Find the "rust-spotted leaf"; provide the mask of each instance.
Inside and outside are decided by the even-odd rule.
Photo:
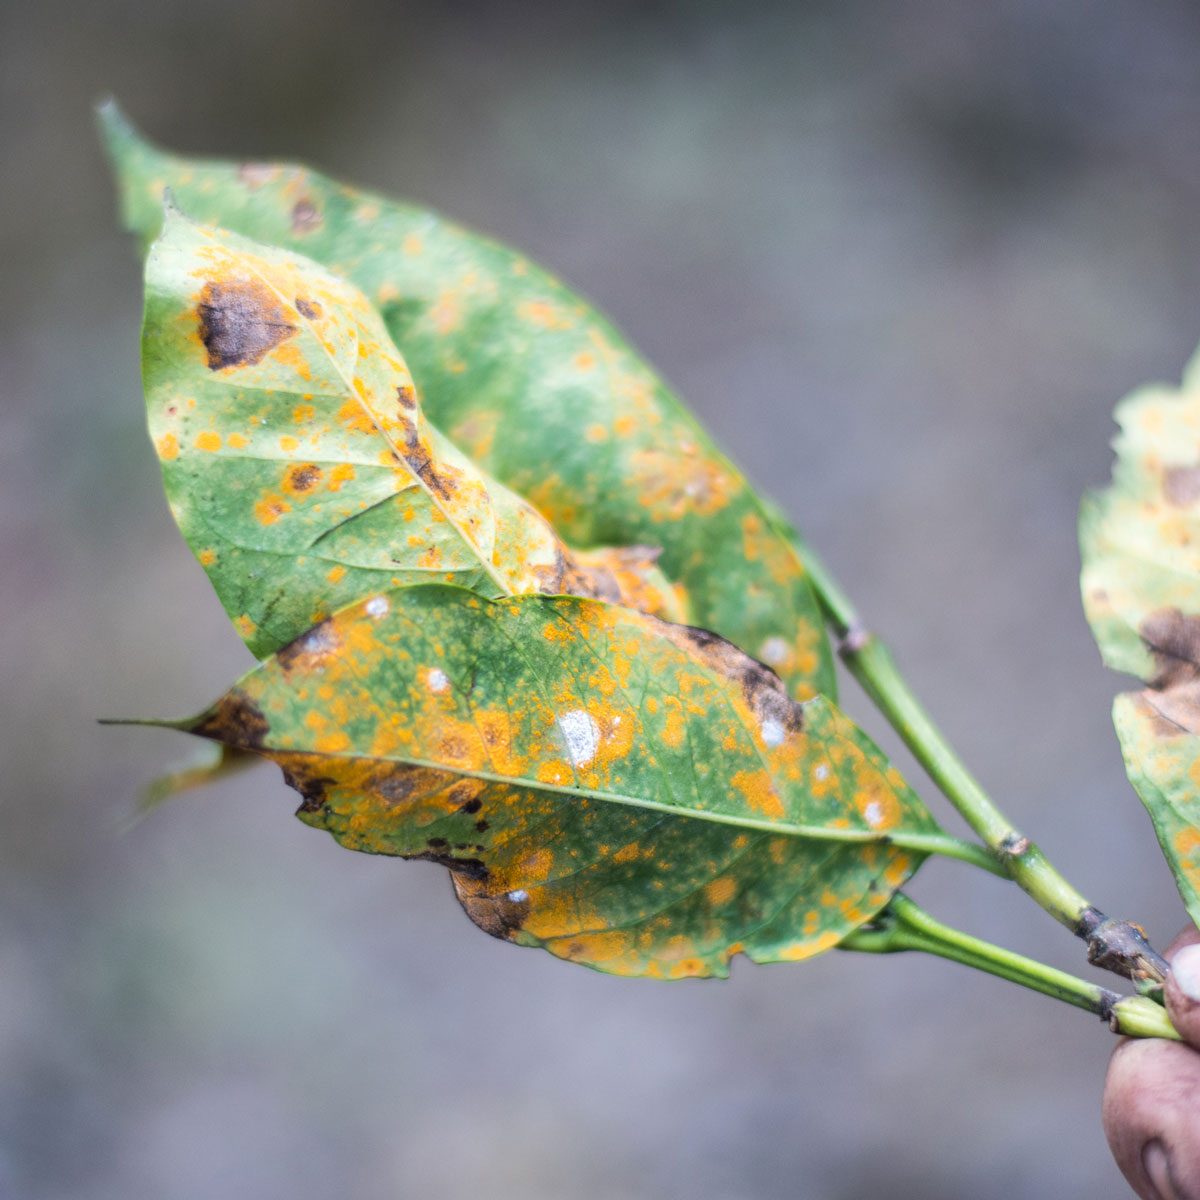
[[[462,903],[473,920],[490,933],[613,973],[667,977],[724,974],[738,952],[761,962],[802,959],[830,947],[877,912],[920,862],[920,837],[937,830],[931,817],[880,753],[825,697],[798,705],[775,674],[717,636],[589,599],[531,596],[490,601],[451,586],[426,585],[380,593],[321,623],[250,674],[202,716],[180,727],[275,761],[304,798],[298,815],[353,849],[436,861],[450,868]]]
[[[1148,809],[1191,916],[1200,922],[1200,363],[1192,362],[1179,389],[1151,386],[1124,399],[1115,413],[1121,430],[1115,442],[1116,458],[1111,488],[1085,497],[1079,526],[1083,556],[1082,591],[1085,609],[1106,663],[1141,678],[1148,686],[1140,692],[1118,696],[1113,714],[1131,780]]]
[[[147,259],[143,367],[150,429],[175,517],[247,645],[260,657],[277,649],[336,609],[378,588],[431,580],[451,581],[494,596],[540,591],[597,595],[677,617],[685,609],[654,564],[655,548],[600,549],[575,557],[532,506],[482,472],[425,419],[412,377],[377,314],[356,287],[301,256],[198,225],[172,210]]]
[[[646,545],[661,548],[663,572],[688,592],[694,620],[774,666],[796,696],[835,692],[833,665],[818,607],[798,552],[745,480],[654,373],[604,317],[521,254],[460,228],[426,209],[347,188],[305,167],[188,160],[165,153],[143,141],[111,106],[101,113],[109,150],[118,174],[125,220],[148,242],[159,230],[163,187],[171,187],[188,213],[271,244],[294,248],[356,283],[377,306],[412,369],[430,416],[473,460],[537,505],[564,538],[577,545]],[[279,333],[266,327],[259,336],[263,347]],[[729,403],[752,407],[752,399],[737,394]]]

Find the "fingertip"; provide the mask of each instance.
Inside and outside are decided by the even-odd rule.
[[[1104,1130],[1117,1165],[1142,1200],[1198,1200],[1200,1196],[1200,1133],[1195,1116],[1200,1109],[1200,1054],[1177,1042],[1150,1038],[1125,1040],[1113,1054],[1105,1087],[1102,1113]]]
[[[1164,987],[1164,996],[1168,1012],[1174,1025],[1184,1040],[1194,1048],[1200,1049],[1200,942],[1193,941],[1181,946],[1171,957],[1171,970]]]

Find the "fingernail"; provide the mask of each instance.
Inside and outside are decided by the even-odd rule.
[[[1157,1138],[1146,1143],[1142,1151],[1142,1162],[1143,1168],[1161,1200],[1178,1200],[1171,1178],[1169,1158],[1162,1142]]]
[[[1172,972],[1179,988],[1190,1001],[1200,1004],[1200,944],[1191,944],[1180,949],[1171,961]]]

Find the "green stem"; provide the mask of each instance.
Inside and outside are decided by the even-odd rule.
[[[824,612],[841,641],[839,649],[844,663],[945,796],[986,845],[1007,874],[1048,913],[1087,943],[1090,961],[1133,980],[1147,990],[1161,983],[1169,967],[1134,924],[1108,919],[1056,870],[1038,847],[1012,824],[965,766],[900,673],[887,647],[862,625],[853,606],[819,556],[790,528]]]
[[[1095,1014],[1108,1022],[1114,1031],[1131,1036],[1179,1039],[1163,1008],[1143,997],[1123,997],[1108,989],[944,925],[902,894],[898,892],[873,926],[856,931],[840,944],[842,948],[864,952],[889,953],[915,950],[941,957],[1007,980]]]

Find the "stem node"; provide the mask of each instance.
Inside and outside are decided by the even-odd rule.
[[[1130,921],[1119,921],[1109,917],[1090,905],[1082,914],[1076,929],[1077,935],[1086,943],[1089,962],[1102,969],[1108,970],[1129,979],[1140,986],[1157,987],[1165,981],[1169,966],[1149,942],[1142,928]]]

